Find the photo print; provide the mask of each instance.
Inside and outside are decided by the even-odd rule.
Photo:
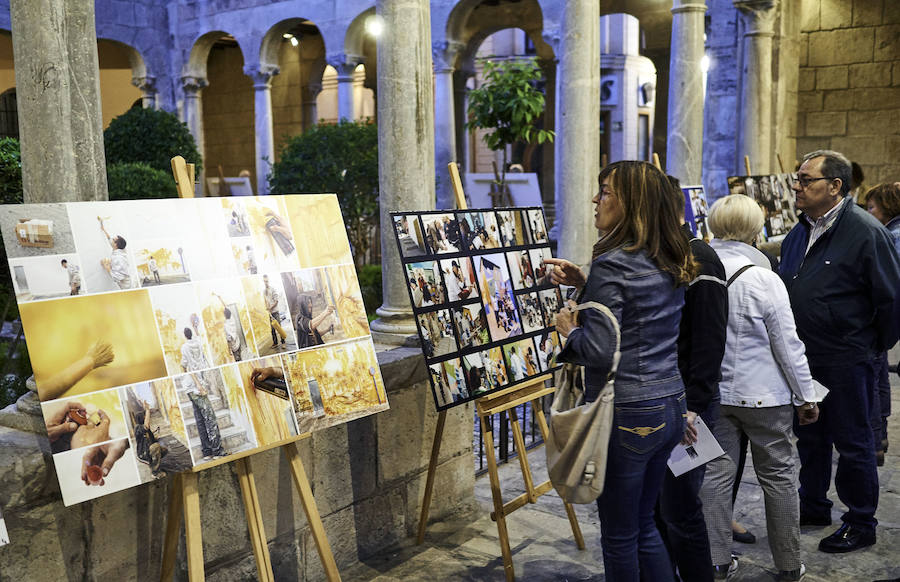
[[[141,480],[136,461],[134,449],[126,437],[52,455],[64,504],[68,506],[129,488],[140,484]]]
[[[298,269],[300,265],[294,237],[282,197],[249,197],[240,199],[245,208],[253,242],[254,258],[260,272],[265,273]],[[323,244],[317,240],[314,244]]]
[[[440,265],[446,289],[446,298],[448,302],[452,302],[477,298],[479,295],[476,276],[471,259],[467,257],[458,257],[460,258],[441,260]]]
[[[330,290],[329,295],[333,299],[344,335],[348,338],[357,338],[370,335],[370,329],[361,290],[357,279],[355,266],[351,263],[327,267],[325,269]]]
[[[745,176],[733,176],[728,178],[729,192],[733,194],[745,194],[758,202],[764,213],[765,218],[763,235],[767,238],[784,236],[798,221],[795,208],[795,196],[791,186],[793,174],[782,174],[780,175]]]
[[[43,257],[53,255],[62,255],[74,253],[76,249],[67,209],[65,204],[53,203],[49,204],[5,205],[0,208],[0,229],[8,258]]]
[[[85,286],[91,293],[138,288],[138,279],[130,246],[133,237],[129,227],[129,214],[125,206],[112,202],[97,202],[93,203],[74,203],[67,205],[74,238],[81,261],[81,273]]]
[[[438,407],[444,407],[469,399],[469,394],[465,380],[463,367],[458,357],[435,364],[429,365],[429,369]]]
[[[541,373],[545,372],[555,367],[557,363],[556,359],[561,350],[560,338],[556,331],[552,331],[539,334],[533,338],[536,349],[536,356]]]
[[[516,301],[519,307],[520,311],[523,329],[525,333],[536,331],[544,328],[545,326],[540,304],[540,300],[537,292],[531,292],[522,294],[516,296]]]
[[[172,378],[140,383],[119,389],[119,394],[125,409],[126,423],[137,461],[137,466],[142,482],[147,482],[191,469],[192,462],[182,408],[184,403],[180,401]]]
[[[373,343],[369,338],[365,338],[282,356],[290,390],[293,396],[300,434],[351,420],[388,408],[386,392],[379,370]]]
[[[258,447],[250,416],[250,411],[243,389],[235,384],[225,384],[221,369],[212,369],[203,371],[191,372],[173,378],[189,442],[189,449],[194,465]]]
[[[544,219],[543,212],[541,209],[533,209],[525,211],[527,217],[529,230],[531,237],[531,242],[536,244],[549,243],[547,232]]]
[[[518,290],[533,287],[535,284],[535,276],[529,253],[526,249],[522,251],[513,251],[506,253],[509,266],[512,278],[513,287]]]
[[[454,322],[459,340],[460,350],[475,346],[487,345],[491,341],[488,329],[488,323],[483,306],[479,301],[452,308]]]
[[[473,257],[474,262],[480,285],[484,305],[491,337],[496,341],[521,334],[522,329],[513,294],[513,288],[504,255],[499,253]]]
[[[555,326],[556,320],[556,316],[562,309],[565,304],[559,286],[554,288],[542,290],[538,292],[543,312],[545,327],[551,327]]]
[[[226,230],[229,237],[247,237],[251,234],[247,212],[242,200],[238,198],[228,197],[224,197],[220,199]]]
[[[707,224],[708,213],[709,211],[704,187],[701,185],[693,186],[682,187],[682,191],[685,197],[685,222],[691,229],[695,236],[708,241],[711,237]]]
[[[330,265],[353,263],[353,258],[345,226],[337,196],[333,194],[298,194],[283,197],[293,231],[297,236],[296,243],[300,269]]]
[[[407,285],[409,286],[411,296],[414,307],[419,308],[443,304],[445,300],[445,288],[438,272],[438,263],[434,261],[420,262],[405,264]]]
[[[527,244],[526,239],[526,224],[521,213],[516,210],[499,210],[496,214],[500,236],[501,245],[505,247],[521,246]]]
[[[518,382],[535,375],[540,371],[535,345],[531,338],[502,345],[512,382]]]
[[[449,310],[443,309],[436,311],[422,313],[417,316],[425,357],[430,358],[443,356],[456,351],[457,346],[453,329],[452,317]]]
[[[482,394],[505,386],[509,381],[503,357],[501,348],[497,347],[491,349],[462,356],[463,367],[470,396],[476,397]]]
[[[207,332],[195,294],[191,286],[185,285],[154,288],[149,291],[168,370],[168,375],[173,375],[207,369],[213,367],[213,360],[210,354]]]
[[[54,454],[69,450],[76,449],[128,436],[125,419],[119,397],[115,388],[43,403],[42,410],[49,439],[51,451]]]
[[[457,253],[463,249],[458,221],[453,213],[445,213],[443,214],[423,214],[421,217],[424,225],[427,243],[433,254]]]
[[[54,256],[39,256],[28,258],[9,258],[9,264],[10,272],[17,301],[21,303],[83,294],[85,290],[81,273],[80,260],[77,254]]]
[[[146,290],[133,290],[125,293],[81,296],[20,304],[19,309],[40,400],[46,401],[166,376],[166,363],[154,322],[153,309]]]
[[[424,231],[421,225],[418,215],[414,214],[408,215],[398,215],[392,217],[396,236],[399,242],[401,255],[404,258],[415,257],[428,254],[425,239]]]
[[[549,284],[550,265],[546,264],[544,260],[553,258],[549,247],[543,247],[530,250],[529,254],[534,271],[535,277],[535,284],[540,285]]]
[[[256,253],[252,245],[252,239],[248,237],[244,238],[236,238],[231,240],[230,245],[234,264],[238,273],[242,275],[255,275],[259,273],[259,267],[256,258]]]
[[[276,273],[241,278],[242,289],[249,310],[251,327],[256,341],[256,351],[261,357],[298,349],[285,292],[282,285],[282,278]]]
[[[281,275],[291,316],[291,324],[298,338],[299,350],[344,340],[350,337],[357,337],[368,334],[368,327],[365,321],[365,313],[357,286],[349,284],[346,271],[319,268],[302,270]]]
[[[243,296],[240,283],[235,280],[226,279],[199,283],[193,286],[197,298],[199,310],[206,332],[212,365],[217,366],[257,358],[256,343],[252,332],[249,310]]]
[[[191,282],[191,276],[184,253],[189,252],[181,241],[165,240],[135,242],[133,249],[138,277],[138,286],[146,287],[177,283]]]
[[[458,212],[460,233],[463,248],[472,251],[497,248],[500,246],[500,238],[496,218],[493,212],[487,212],[475,211],[471,212]]]
[[[276,356],[244,362],[222,368],[222,372],[228,393],[237,393],[242,392],[249,409],[249,416],[253,424],[258,446],[267,446],[286,441],[298,434],[295,416],[280,358]]]

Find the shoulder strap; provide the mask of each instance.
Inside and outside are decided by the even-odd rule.
[[[731,286],[732,283],[742,274],[747,270],[754,266],[754,264],[747,264],[741,268],[730,277],[726,283],[726,288]]]
[[[616,342],[615,349],[612,360],[612,366],[607,379],[608,382],[613,380],[615,376],[620,358],[620,349],[621,335],[619,322],[615,316],[608,307],[601,303],[593,301],[581,303],[572,308],[573,311],[579,311],[590,308],[599,311],[607,317],[613,328]]]

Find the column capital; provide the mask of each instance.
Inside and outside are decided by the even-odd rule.
[[[745,26],[745,31],[744,36],[774,36],[774,23],[778,4],[778,0],[734,0],[734,6],[738,9]]]
[[[357,66],[364,62],[364,58],[359,55],[344,53],[337,53],[326,56],[326,63],[334,68],[337,72],[338,80],[351,78]]]
[[[182,88],[186,96],[195,96],[202,89],[209,85],[206,78],[194,76],[183,76],[181,78]]]
[[[150,76],[144,76],[140,77],[134,76],[131,81],[132,85],[138,88],[143,93],[148,94],[157,92],[156,77]]]
[[[272,77],[279,74],[280,70],[278,66],[270,65],[257,64],[253,65],[245,66],[244,70],[244,74],[252,79],[255,89],[270,89]]]
[[[451,40],[445,40],[432,43],[432,52],[434,72],[439,73],[452,73],[455,68],[455,62],[458,55],[465,47],[464,43]]]
[[[322,83],[309,83],[302,87],[303,99],[304,102],[314,102],[322,89]]]
[[[554,54],[558,54],[559,49],[561,40],[561,35],[559,31],[555,30],[545,29],[541,35],[545,43],[547,43],[552,49]]]
[[[674,0],[671,11],[672,15],[681,13],[698,12],[706,13],[707,7],[704,1],[700,0]]]

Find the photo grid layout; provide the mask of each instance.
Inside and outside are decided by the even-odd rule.
[[[765,220],[762,235],[763,240],[780,240],[797,224],[798,218],[795,206],[796,198],[791,186],[796,175],[791,173],[751,176],[734,176],[728,177],[729,194],[741,194],[746,195],[756,200],[764,212]]]
[[[560,288],[549,281],[550,266],[544,262],[552,257],[543,210],[538,207],[391,213],[392,220],[410,301],[414,311],[436,406],[440,410],[466,402],[490,392],[506,388],[557,368],[556,357],[561,349],[560,337],[554,329],[555,316],[562,306]]]
[[[42,409],[65,505],[95,498],[223,458],[290,441],[303,434],[389,408],[338,203],[335,195],[297,195],[239,198],[178,199],[0,206],[0,223]],[[438,351],[448,354],[447,333],[453,329],[449,310],[430,321]]]

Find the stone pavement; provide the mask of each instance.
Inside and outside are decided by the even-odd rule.
[[[342,574],[345,581],[483,581],[504,579],[496,525],[488,516],[492,507],[489,480],[485,474],[476,481],[475,494],[477,505],[456,515],[453,519],[430,524],[424,545],[418,547],[410,537],[402,544]],[[508,518],[514,565],[518,580],[549,581],[604,581],[599,541],[599,523],[594,505],[575,506],[587,547],[583,552],[576,549],[560,499],[554,493],[543,496],[536,504],[523,507]],[[885,466],[880,468],[881,493],[878,512],[878,542],[874,547],[844,555],[825,554],[817,551],[818,540],[838,527],[843,509],[832,488],[831,497],[835,502],[833,527],[804,527],[801,536],[803,559],[808,568],[807,582],[864,582],[900,576],[900,553],[896,549],[900,543],[900,413],[894,412],[889,429],[892,443],[887,454]],[[762,494],[749,457],[735,511],[736,518],[758,537],[753,545],[735,544],[734,550],[740,553],[740,566],[732,582],[774,581],[774,570],[767,540]],[[513,461],[500,468],[505,501],[524,491],[518,463]],[[543,448],[538,448],[529,454],[537,479],[546,479]],[[900,378],[893,374],[892,410],[900,412]]]

